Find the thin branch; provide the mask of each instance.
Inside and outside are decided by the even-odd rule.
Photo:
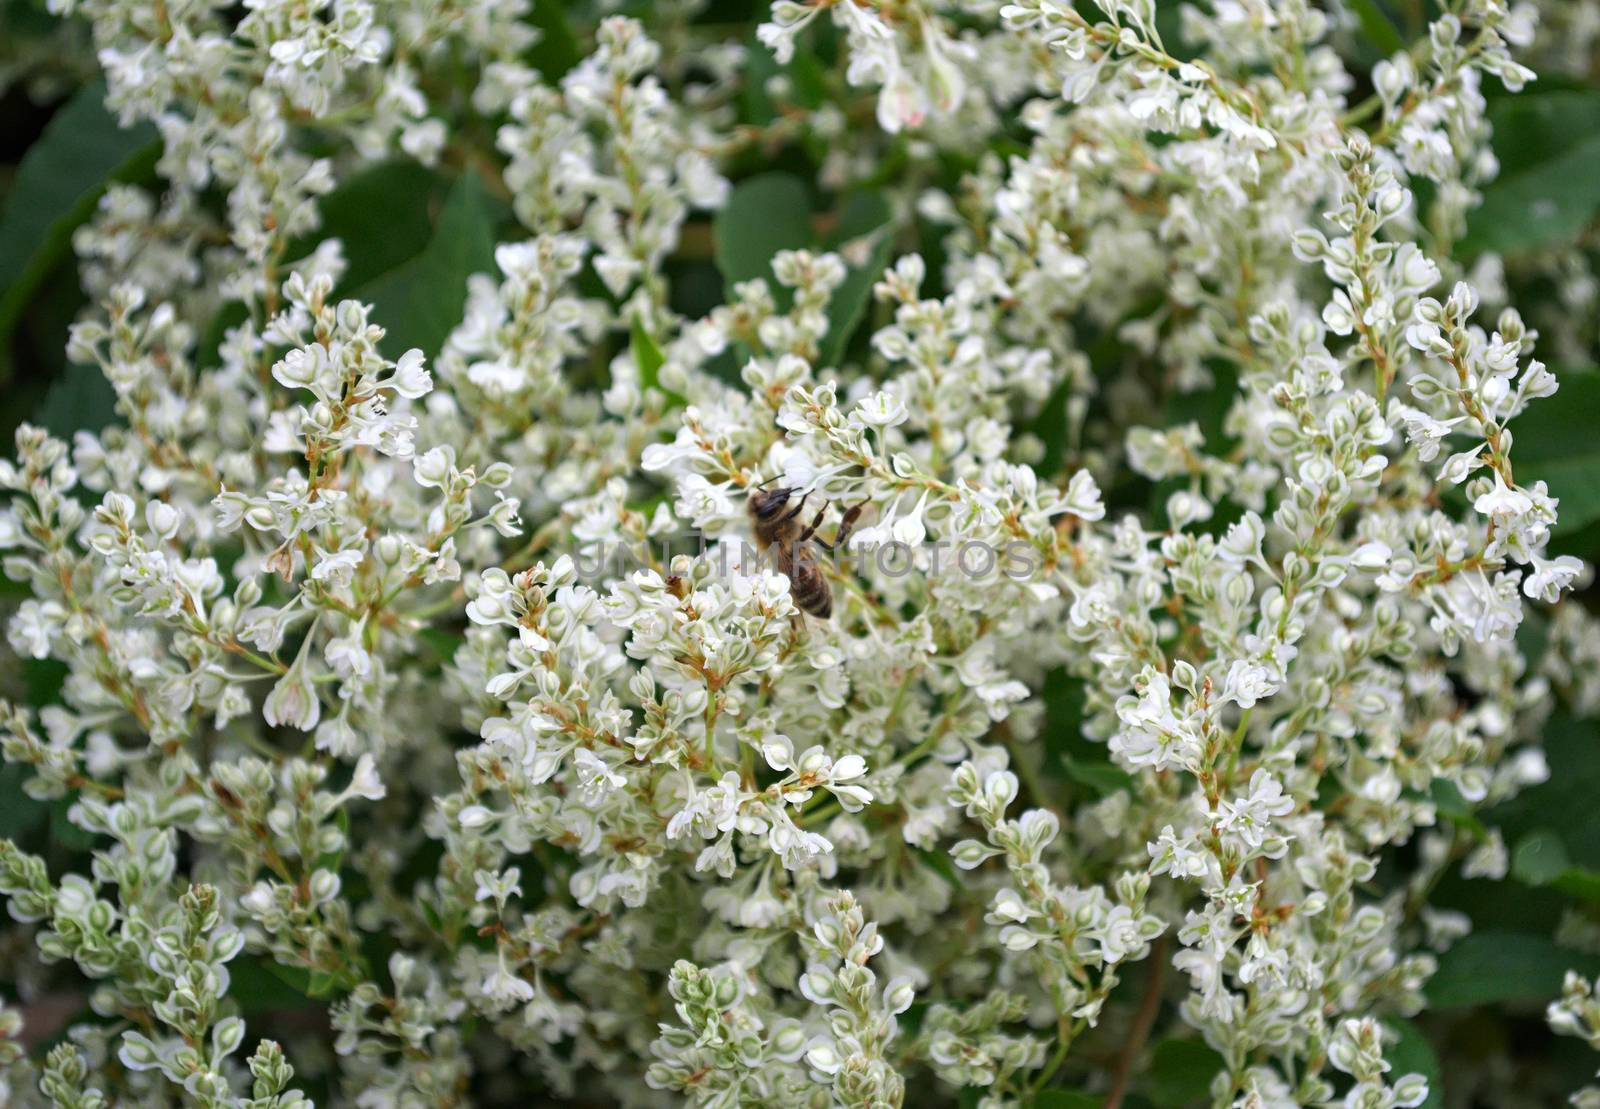
[[[1160,1009],[1164,977],[1167,961],[1168,937],[1164,935],[1154,941],[1149,959],[1150,973],[1142,1000],[1127,1039],[1115,1065],[1111,1087],[1103,1103],[1103,1109],[1119,1109],[1126,1093],[1135,1060],[1143,1048]]]

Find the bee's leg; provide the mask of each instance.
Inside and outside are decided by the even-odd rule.
[[[813,538],[824,517],[828,507],[824,505],[816,515],[809,526],[805,528],[796,541],[797,545]],[[821,545],[827,546],[825,543]]]
[[[836,549],[845,547],[856,522],[859,518],[865,506],[864,502],[847,509],[843,515],[833,540],[827,541],[818,538],[814,541],[830,553],[834,553]]]
[[[794,518],[800,515],[809,496],[809,492],[802,497],[800,502],[792,509],[785,514],[781,519],[786,521]]]
[[[855,525],[864,509],[867,502],[863,502],[849,508],[842,517],[830,551],[835,547],[845,548]]]

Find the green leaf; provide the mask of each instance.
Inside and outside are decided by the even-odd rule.
[[[1556,367],[1552,369],[1559,388],[1554,396],[1533,400],[1523,413],[1510,422],[1509,427],[1515,438],[1515,459],[1518,464],[1536,463],[1572,457],[1595,449],[1594,423],[1590,417],[1600,404],[1600,374],[1590,369],[1572,369]]]
[[[339,979],[334,975],[328,972],[318,970],[310,972],[306,992],[313,998],[325,998],[334,993],[340,987]]]
[[[451,189],[428,244],[420,253],[349,294],[374,306],[373,320],[388,331],[382,345],[387,356],[394,358],[413,348],[420,348],[430,359],[436,356],[452,328],[462,320],[469,276],[494,270],[494,218],[482,184],[475,172],[468,170]]]
[[[117,396],[114,389],[99,367],[71,363],[52,383],[32,418],[33,422],[58,437],[69,440],[76,431],[97,432],[115,420]]]
[[[1549,884],[1554,888],[1573,898],[1593,904],[1600,904],[1600,872],[1590,868],[1573,866],[1557,875]]]
[[[1545,87],[1549,83],[1542,79],[1538,86],[1527,92],[1495,99],[1490,109],[1490,118],[1494,129],[1493,148],[1504,174],[1569,151],[1591,137],[1596,111],[1600,109],[1600,91],[1587,87]]]
[[[410,159],[393,159],[355,174],[319,200],[321,226],[317,231],[299,240],[290,248],[289,257],[302,257],[327,238],[340,238],[347,265],[340,283],[342,289],[356,288],[369,283],[422,253],[435,235],[434,219],[448,200],[451,184],[448,178]]]
[[[1460,253],[1467,258],[1485,251],[1508,252],[1529,250],[1575,237],[1600,211],[1600,134],[1593,125],[1600,116],[1600,90],[1559,90],[1511,98],[1497,103],[1491,113],[1495,133],[1494,148],[1502,175],[1484,189],[1484,203],[1469,216],[1467,234],[1460,244]]]
[[[928,849],[914,848],[915,852],[929,868],[936,872],[953,889],[959,891],[966,887],[966,882],[961,876],[950,857],[943,852]]]
[[[1042,475],[1058,474],[1066,453],[1068,428],[1068,405],[1076,388],[1070,378],[1064,378],[1053,390],[1033,419],[1027,423],[1025,430],[1040,440],[1044,448],[1043,456],[1034,469]],[[1130,372],[1129,360],[1118,336],[1119,326],[1110,326],[1096,333],[1088,332],[1079,339],[1086,343],[1090,366],[1101,377]],[[1124,321],[1140,318],[1158,310],[1161,306],[1160,298],[1147,298],[1125,317]],[[1226,384],[1222,383],[1212,392],[1226,392]]]
[[[1107,760],[1082,758],[1063,752],[1060,757],[1066,775],[1070,778],[1101,796],[1108,796],[1113,793],[1132,788],[1133,777]]]
[[[1194,1039],[1166,1039],[1157,1044],[1154,1050],[1150,1072],[1149,1095],[1153,1104],[1161,1109],[1177,1109],[1208,1099],[1211,1080],[1226,1065],[1221,1055],[1201,1041]]]
[[[669,408],[683,407],[687,402],[685,397],[660,385],[659,370],[665,363],[665,356],[658,345],[645,328],[641,320],[636,317],[633,321],[630,336],[630,347],[639,370],[641,389],[655,389],[663,393],[667,400]]]
[[[712,222],[715,259],[722,273],[728,295],[736,283],[759,278],[765,278],[778,294],[770,263],[773,256],[781,250],[806,248],[810,243],[810,195],[806,183],[798,176],[776,172],[752,177],[736,185]]]
[[[435,218],[450,199],[451,179],[409,158],[392,158],[348,178],[318,202],[323,226],[289,245],[287,258],[303,258],[328,238],[338,238],[344,248],[344,272],[339,279],[338,295],[362,298],[391,274],[410,266],[435,239]],[[211,365],[225,333],[251,316],[237,300],[218,311],[200,344],[200,365]]]
[[[1479,839],[1485,838],[1489,831],[1475,814],[1455,784],[1446,779],[1435,779],[1431,785],[1430,796],[1438,812],[1456,826],[1466,829]]]
[[[1545,482],[1551,495],[1558,499],[1558,520],[1551,534],[1564,535],[1577,531],[1600,518],[1600,449],[1577,457],[1518,466],[1516,472],[1518,484],[1527,485],[1540,479]]]
[[[1600,438],[1594,434],[1594,414],[1600,411],[1600,373],[1557,369],[1558,391],[1554,396],[1533,401],[1525,412],[1510,422],[1517,482],[1525,486],[1541,479],[1547,483],[1551,495],[1559,500],[1556,534],[1569,534],[1600,519]]]
[[[340,239],[346,264],[335,294],[346,297],[411,261],[427,248],[435,233],[435,216],[443,207],[450,192],[451,180],[411,159],[395,158],[356,173],[319,200],[321,227],[291,243],[286,256],[291,259],[304,258],[326,239]],[[242,324],[250,315],[242,303],[231,302],[214,315],[199,346],[199,365],[212,365],[227,331]]]
[[[1534,886],[1547,885],[1570,867],[1570,860],[1557,834],[1547,829],[1540,829],[1525,836],[1518,842],[1512,854],[1511,873],[1518,880]]]
[[[865,314],[873,285],[880,279],[894,248],[886,227],[892,212],[883,195],[865,190],[851,195],[840,208],[837,228],[823,245],[813,236],[809,189],[803,180],[791,174],[773,172],[740,181],[712,222],[715,260],[724,278],[724,296],[730,296],[734,284],[758,278],[766,279],[780,308],[786,307],[791,295],[775,283],[770,259],[781,250],[824,248],[841,252],[849,268],[846,277],[833,296],[828,308],[829,327],[819,350],[819,366],[837,366]]]
[[[1469,256],[1486,251],[1508,252],[1525,251],[1572,239],[1590,223],[1600,203],[1600,134],[1545,163],[1515,170],[1486,190],[1484,204],[1471,215],[1463,251]]]
[[[1429,1087],[1428,1097],[1422,1104],[1422,1109],[1434,1109],[1443,1104],[1442,1073],[1439,1060],[1431,1044],[1415,1024],[1406,1020],[1391,1018],[1383,1022],[1396,1037],[1395,1042],[1386,1048],[1385,1055],[1392,1068],[1389,1075],[1391,1082],[1409,1074],[1420,1074],[1427,1080]]]
[[[827,68],[807,41],[799,43],[790,62],[780,67],[770,49],[752,35],[746,43],[746,77],[742,96],[743,122],[761,126],[769,124],[777,117],[777,108],[768,90],[772,79],[780,75],[787,79],[786,103],[809,109],[817,109],[828,97]]]
[[[891,205],[882,193],[874,191],[857,191],[850,194],[840,206],[836,225],[827,238],[828,249],[840,250],[852,241],[868,235],[882,227],[889,222],[893,214]]]
[[[310,1005],[309,973],[302,968],[282,966],[265,956],[241,955],[228,964],[230,982],[227,996],[234,1000],[246,1015],[267,1011],[304,1009]]]
[[[44,823],[48,817],[49,807],[48,802],[39,801],[27,796],[22,789],[30,770],[21,764],[0,764],[0,797],[6,797],[6,803],[0,806],[0,838],[15,839]]]
[[[453,658],[455,653],[466,641],[464,635],[436,626],[429,626],[420,629],[416,634],[421,641],[438,656],[440,661],[447,662]]]
[[[1060,468],[1065,454],[1068,427],[1067,406],[1073,392],[1071,380],[1063,380],[1057,384],[1032,420],[1026,424],[1024,430],[1043,444],[1043,454],[1035,469],[1042,475],[1056,474]]]
[[[1482,931],[1463,938],[1440,956],[1438,969],[1424,991],[1432,1008],[1450,1008],[1511,1002],[1544,1002],[1558,995],[1563,977],[1569,967],[1590,976],[1600,972],[1600,958],[1560,948],[1549,936],[1505,931]]]
[[[23,157],[0,215],[0,376],[9,376],[10,335],[35,289],[69,251],[72,232],[91,217],[104,190],[113,181],[134,179],[147,174],[159,155],[160,142],[152,125],[146,124],[123,130],[103,105],[105,90],[102,82],[82,88],[54,117]]]
[[[540,31],[538,40],[525,52],[525,60],[548,81],[554,82],[583,60],[584,52],[567,19],[564,0],[535,0],[529,22]]]
[[[1030,1101],[1031,1109],[1099,1109],[1104,1100],[1098,1096],[1062,1089],[1044,1089],[1034,1095]]]
[[[1208,360],[1207,365],[1214,380],[1209,387],[1192,392],[1173,392],[1168,395],[1165,407],[1164,426],[1170,428],[1193,422],[1198,426],[1208,446],[1214,449],[1227,438],[1224,429],[1228,413],[1240,395],[1238,370],[1235,366],[1218,360]]]
[[[1533,887],[1550,886],[1579,899],[1600,902],[1600,872],[1573,864],[1558,833],[1551,829],[1541,828],[1528,833],[1519,840],[1511,855],[1511,875],[1519,881]]]
[[[1595,759],[1595,727],[1591,721],[1579,720],[1558,710],[1543,727],[1542,744],[1551,774],[1547,781],[1522,791],[1514,798],[1489,810],[1485,817],[1502,830],[1508,843],[1517,843],[1528,834],[1544,828],[1555,829],[1574,864],[1591,869],[1600,869],[1600,822],[1594,818],[1594,799],[1600,792],[1600,759]]]
[[[1131,787],[1132,777],[1107,760],[1105,746],[1089,739],[1083,734],[1084,682],[1056,669],[1046,676],[1043,689],[1046,723],[1044,734],[1044,750],[1070,779],[1101,797]]]
[[[39,659],[23,658],[18,660],[26,691],[27,704],[35,708],[60,703],[62,690],[70,671],[66,663],[53,658]]]
[[[1405,40],[1393,21],[1376,0],[1350,0],[1350,6],[1356,15],[1363,35],[1387,58],[1406,50]]]
[[[69,796],[59,798],[50,803],[49,820],[49,833],[52,844],[70,851],[78,852],[90,850],[97,842],[95,834],[73,823],[68,817],[68,812],[76,798]]]
[[[821,344],[818,364],[823,367],[838,366],[867,310],[873,286],[880,280],[891,259],[894,243],[888,223],[892,214],[889,204],[879,193],[864,192],[853,195],[844,205],[838,229],[830,241],[829,248],[841,251],[848,264],[866,246],[865,257],[851,267],[845,279],[834,293],[828,308],[829,328]]]

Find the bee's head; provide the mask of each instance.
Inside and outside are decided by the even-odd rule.
[[[764,521],[773,519],[784,512],[794,489],[780,486],[775,488],[753,490],[749,496],[749,511],[754,518]]]

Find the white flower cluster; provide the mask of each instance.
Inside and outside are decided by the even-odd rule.
[[[1495,0],[1448,0],[1422,40],[1376,67],[1370,101],[1353,103],[1343,18],[1305,0],[1216,0],[1185,12],[1183,54],[1164,43],[1153,1],[778,0],[756,34],[781,76],[746,85],[749,52],[665,1],[658,26],[612,15],[562,73],[531,61],[563,34],[540,1],[54,0],[93,40],[115,113],[160,128],[158,186],[115,185],[73,240],[91,301],[68,347],[115,388],[118,421],[68,442],[25,424],[0,475],[5,576],[27,590],[6,624],[15,655],[65,667],[59,695],[0,713],[4,758],[92,849],[75,867],[0,839],[0,892],[28,945],[14,978],[29,995],[69,962],[86,1000],[60,1044],[33,1060],[0,1039],[7,1104],[297,1107],[311,1087],[363,1109],[502,1103],[512,1088],[640,1106],[1020,1106],[1067,1085],[1122,1103],[1154,1028],[1213,1054],[1216,1107],[1420,1106],[1427,1079],[1394,1069],[1389,1017],[1414,1015],[1452,926],[1425,901],[1443,871],[1504,875],[1501,835],[1469,815],[1547,776],[1539,738],[1553,701],[1600,707],[1600,625],[1565,597],[1591,570],[1549,550],[1558,499],[1515,467],[1518,418],[1559,391],[1524,319],[1448,256],[1494,170],[1482,83],[1526,84],[1532,11]],[[387,317],[344,285],[348,247],[322,230],[323,200],[367,167],[396,156],[482,180],[504,212],[489,267],[414,309],[447,320],[437,350],[391,350]],[[764,152],[815,145],[822,187],[884,192],[888,220],[864,239],[777,248],[712,306],[680,293],[730,233],[715,214]],[[774,559],[751,535],[750,500],[765,489],[790,495],[809,546]],[[296,992],[300,1017],[251,1009],[233,966]],[[1577,979],[1550,1019],[1594,1041],[1600,1017]],[[1538,667],[1518,641],[1530,612],[1551,625]],[[1396,884],[1377,877],[1405,844],[1422,860]],[[770,124],[741,123],[740,104],[759,95],[776,106]],[[835,74],[805,48],[828,34]],[[849,511],[854,538],[825,552]]]
[[[1600,1050],[1600,999],[1596,995],[1596,987],[1581,975],[1568,971],[1563,985],[1561,998],[1550,1003],[1547,1012],[1548,1023],[1557,1033],[1582,1038],[1594,1049]],[[1572,1096],[1571,1103],[1579,1109],[1593,1109],[1600,1104],[1600,1085],[1586,1087]]]

